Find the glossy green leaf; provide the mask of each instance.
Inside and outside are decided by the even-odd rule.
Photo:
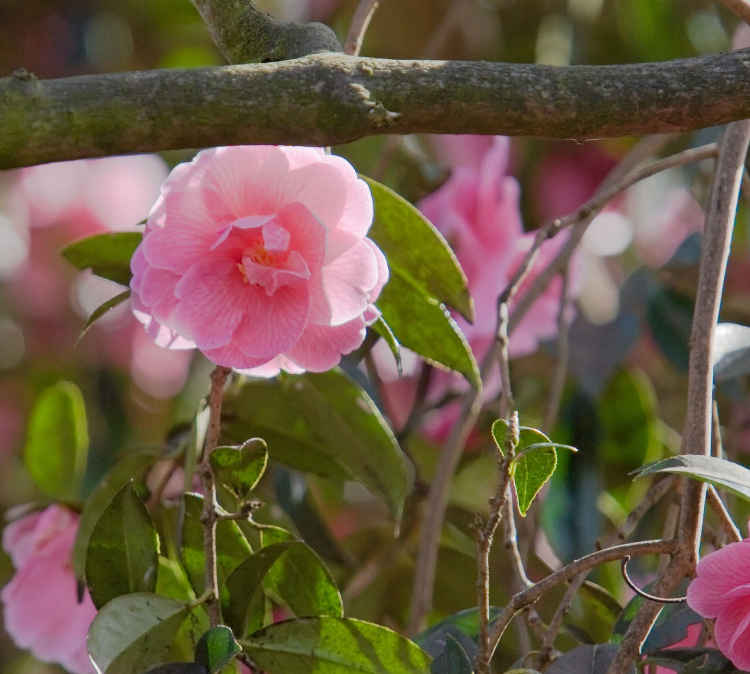
[[[218,447],[211,453],[210,461],[216,480],[228,489],[241,501],[248,499],[251,493],[255,488],[266,470],[268,459],[268,449],[265,441],[260,438],[251,438],[239,446],[226,446]]]
[[[474,306],[467,284],[467,279],[454,253],[442,235],[417,208],[388,187],[370,178],[362,176],[371,188],[374,204],[374,221],[368,235],[375,241],[387,257],[390,270],[406,278],[424,294],[433,297],[458,311],[469,321],[474,320]]]
[[[233,395],[228,395],[225,401],[224,436],[232,441],[240,441],[253,436],[262,437],[267,441],[271,457],[299,470],[337,479],[357,480],[384,499],[396,517],[400,517],[406,495],[410,492],[413,479],[412,466],[400,448],[390,428],[375,404],[361,388],[338,369],[323,373],[292,376],[268,380],[249,380]]]
[[[231,574],[227,581],[229,599],[225,611],[225,618],[238,634],[246,635],[259,629],[263,623],[264,608],[262,600],[264,586],[291,609],[294,614],[300,616],[324,616],[343,617],[343,608],[341,596],[330,574],[313,550],[301,541],[288,541],[268,545],[250,557]]]
[[[158,595],[182,601],[192,601],[196,599],[196,596],[185,570],[178,561],[161,556],[159,556],[156,589],[155,591]]]
[[[481,386],[478,367],[472,351],[464,335],[443,304],[433,297],[425,295],[405,277],[400,275],[397,270],[392,270],[390,279],[381,292],[377,304],[384,318],[401,345],[411,349],[433,364],[456,371],[464,376],[473,387]]]
[[[131,482],[120,490],[98,520],[90,538],[86,558],[86,578],[93,604],[99,608],[117,596],[139,592],[152,592],[156,588],[159,543],[157,534],[146,507],[138,497]]]
[[[521,515],[525,516],[534,499],[544,485],[552,476],[557,464],[557,453],[555,448],[547,443],[540,443],[533,449],[529,448],[512,461],[511,469],[517,497],[518,508]]]
[[[48,496],[60,500],[75,500],[78,496],[86,465],[89,442],[84,400],[79,388],[73,382],[61,381],[43,391],[37,399],[31,412],[24,454],[25,465],[38,488]]]
[[[733,323],[720,323],[715,327],[712,358],[714,377],[717,381],[729,379],[750,373],[750,327]]]
[[[413,642],[387,628],[359,620],[327,617],[295,619],[274,624],[254,634],[241,642],[248,655],[268,674],[351,674],[355,672],[366,674],[426,674],[430,669],[430,657]]]
[[[202,636],[196,648],[195,660],[207,668],[210,674],[216,674],[236,656],[242,650],[238,642],[237,642],[231,629],[223,625],[218,625],[207,632]]]
[[[381,337],[384,339],[394,357],[399,375],[402,373],[402,366],[400,344],[382,315],[369,327],[373,330]]]
[[[750,470],[736,463],[716,457],[699,455],[678,455],[649,464],[631,473],[637,478],[653,475],[659,473],[670,473],[683,474],[695,479],[712,484],[717,487],[726,489],[746,500],[750,500]]]
[[[458,640],[453,635],[448,635],[445,648],[441,654],[432,662],[431,669],[431,674],[473,674],[473,667],[471,658]]]
[[[550,441],[548,436],[540,430],[524,426],[519,426],[519,442],[515,449],[516,455],[511,465],[511,472],[516,492],[518,508],[521,515],[525,516],[534,499],[544,485],[552,476],[557,465],[557,447],[573,451],[578,451],[573,447]],[[493,423],[491,433],[494,440],[501,452],[505,452],[507,439],[508,425],[504,420],[500,419]]]
[[[130,260],[142,238],[142,232],[109,232],[88,237],[72,243],[62,249],[61,254],[72,264],[79,269],[91,268],[94,274],[128,286],[131,277]]]
[[[197,494],[187,493],[184,497],[185,507],[182,536],[181,558],[188,576],[197,596],[203,593],[205,586],[205,559],[203,543],[203,526],[201,522],[201,515],[203,507],[203,497]],[[252,549],[235,521],[223,520],[216,524],[217,573],[223,602],[227,597],[224,580],[252,553]]]
[[[120,459],[109,471],[86,500],[80,517],[73,548],[73,567],[76,578],[80,581],[85,581],[86,557],[90,538],[96,524],[102,514],[122,487],[132,480],[138,481],[142,479],[146,469],[159,459],[158,453],[150,451],[128,453]]]
[[[168,662],[172,643],[178,630],[189,612],[189,607],[181,602],[147,593],[135,593],[115,598],[100,610],[91,625],[87,639],[88,650],[101,674],[131,674],[144,671],[151,667]]]
[[[131,290],[127,290],[106,301],[93,311],[86,321],[82,330],[78,338],[79,343],[95,322],[111,310],[116,307],[129,298],[131,294]]]

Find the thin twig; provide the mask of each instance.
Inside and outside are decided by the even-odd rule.
[[[210,462],[210,457],[218,442],[221,426],[221,414],[224,386],[231,370],[218,365],[211,374],[211,385],[208,402],[210,414],[199,472],[202,480],[204,496],[201,520],[203,526],[205,566],[205,588],[207,593],[206,608],[212,627],[222,623],[217,573],[216,540],[216,525],[218,518],[216,499],[216,486]]]
[[[716,489],[713,485],[709,485],[707,496],[709,504],[717,515],[723,531],[731,541],[738,542],[743,540],[742,534],[734,522],[731,516]]]
[[[629,555],[662,554],[671,553],[676,549],[676,541],[659,539],[625,544],[599,550],[573,561],[542,579],[536,582],[533,586],[514,595],[493,623],[490,635],[490,641],[493,653],[507,627],[516,613],[527,606],[537,601],[545,592],[559,584],[571,580],[582,573],[587,572],[604,563],[618,560]]]
[[[727,125],[719,144],[719,153],[707,209],[697,293],[691,330],[687,409],[685,428],[682,438],[681,454],[711,455],[712,395],[713,374],[711,360],[714,329],[718,316],[739,191],[750,135],[750,121],[746,120]],[[705,484],[687,479],[683,485],[678,532],[679,547],[657,584],[656,593],[660,596],[667,596],[682,578],[693,574],[698,557],[705,499]],[[628,628],[620,648],[610,666],[607,674],[624,674],[638,656],[641,646],[658,614],[658,607],[646,601]]]
[[[670,475],[656,480],[650,487],[636,507],[630,512],[624,521],[618,528],[614,535],[608,539],[608,544],[613,544],[619,542],[623,542],[634,532],[641,520],[649,510],[665,496],[672,488],[677,480],[674,476]],[[668,538],[671,536],[664,536]]]
[[[372,18],[379,5],[379,0],[360,0],[352,19],[347,37],[344,44],[344,52],[357,57],[360,53],[365,34]]]
[[[510,319],[509,332],[512,333],[536,300],[544,291],[554,277],[567,266],[589,225],[597,214],[613,197],[637,182],[669,168],[715,156],[716,152],[716,144],[709,144],[698,148],[692,148],[660,160],[648,161],[634,168],[614,181],[606,181],[592,198],[572,213],[549,223],[541,231],[546,237],[572,225],[572,229],[568,240],[558,253],[534,280],[515,306]],[[532,258],[533,246],[526,257]],[[534,245],[541,236],[541,232],[535,240]]]
[[[552,379],[546,413],[543,427],[547,433],[551,433],[558,416],[567,374],[569,341],[569,323],[567,315],[568,303],[568,289],[570,278],[570,268],[568,267],[562,275],[563,279],[560,295],[557,323],[558,336],[557,343],[557,360],[555,372]]]
[[[480,624],[479,649],[476,659],[476,674],[489,674],[490,651],[489,634],[490,614],[490,578],[489,559],[495,533],[510,493],[510,467],[519,439],[519,428],[518,415],[515,410],[510,416],[504,451],[497,450],[499,476],[496,492],[489,502],[489,515],[484,525],[477,528],[477,578],[476,582]]]
[[[552,618],[549,623],[545,636],[540,647],[542,662],[537,664],[543,665],[551,661],[554,650],[554,642],[561,627],[564,619],[568,614],[571,605],[581,587],[585,582],[587,574],[584,572],[575,577],[570,583],[561,601],[558,605]]]

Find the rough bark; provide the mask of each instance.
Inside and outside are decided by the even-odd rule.
[[[161,70],[40,80],[24,71],[0,80],[0,169],[58,160],[227,144],[255,143],[333,145],[376,134],[439,133],[478,133],[585,139],[696,129],[750,117],[750,49],[713,56],[647,64],[560,67],[482,62],[384,60],[325,53],[282,62],[184,70]]]

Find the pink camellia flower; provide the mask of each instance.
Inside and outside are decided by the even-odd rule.
[[[178,165],[167,179],[150,214],[143,241],[132,258],[133,311],[159,345],[171,348],[198,348],[213,362],[261,376],[272,376],[279,372],[324,371],[338,364],[340,357],[361,345],[367,324],[378,316],[373,304],[389,275],[384,256],[367,236],[374,212],[369,189],[346,160],[313,148],[264,146],[238,146],[200,151],[191,163]]]
[[[3,533],[3,546],[10,556],[17,571],[0,595],[4,605],[5,629],[19,647],[30,650],[38,660],[58,663],[74,674],[93,674],[86,647],[86,634],[96,611],[87,591],[82,602],[78,604],[76,581],[71,568],[71,552],[77,528],[77,515],[62,506],[52,505],[42,511],[24,517],[8,525]]]
[[[715,619],[714,638],[719,649],[740,670],[750,670],[750,539],[730,544],[704,557],[698,564],[696,578],[688,585],[687,602],[690,607],[705,618]]]

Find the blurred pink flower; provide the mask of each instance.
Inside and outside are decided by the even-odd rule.
[[[328,155],[321,149],[294,147],[246,146],[217,148],[200,152],[191,163],[177,166],[163,186],[160,197],[150,213],[144,238],[131,261],[134,311],[158,345],[173,348],[198,348],[213,362],[261,376],[273,376],[282,369],[291,372],[327,370],[363,342],[366,325],[378,316],[373,304],[389,275],[384,256],[366,235],[372,220],[372,200],[367,186],[343,158]]]
[[[465,273],[475,306],[475,322],[471,324],[454,314],[477,359],[481,360],[493,341],[496,324],[496,301],[533,243],[534,233],[524,233],[519,205],[520,187],[517,180],[508,174],[510,140],[504,137],[494,137],[479,161],[472,160],[481,144],[470,143],[468,156],[463,158],[446,183],[420,203],[420,208],[449,241]],[[519,357],[535,352],[540,341],[556,335],[561,281],[558,276],[536,301],[510,336],[510,356]],[[413,402],[417,377],[398,382],[395,370],[391,372],[381,355],[378,360],[380,374],[384,381],[383,399],[396,428],[404,422]],[[458,405],[447,405],[426,420],[425,431],[436,440],[443,440],[458,416]],[[429,401],[437,401],[449,390],[463,389],[466,385],[458,376],[435,370],[432,376],[427,396]],[[536,277],[536,273],[556,254],[563,239],[559,237],[543,244],[534,267],[515,297],[520,298]],[[500,387],[499,376],[485,382],[484,395],[488,400],[497,394]],[[573,293],[578,284],[572,283]]]
[[[745,670],[750,669],[750,538],[739,542],[730,544],[702,558],[697,567],[696,578],[690,583],[687,593],[687,602],[690,607],[705,618],[715,619],[714,637],[718,647],[725,656],[729,658],[738,669]]]
[[[667,647],[666,650],[672,649],[689,648],[693,648],[697,646],[703,627],[703,623],[693,623],[688,626],[685,638]],[[674,674],[675,670],[670,667],[658,666],[651,666],[647,671],[651,674]],[[713,641],[709,639],[704,645],[707,647],[714,647]]]
[[[81,603],[77,602],[76,582],[71,567],[72,547],[76,533],[78,516],[62,506],[52,505],[42,511],[24,517],[8,525],[3,533],[3,546],[10,556],[17,571],[0,595],[4,605],[5,629],[19,647],[30,650],[38,660],[59,663],[74,674],[91,674],[94,670],[89,661],[86,646],[86,634],[96,612],[87,591]]]

